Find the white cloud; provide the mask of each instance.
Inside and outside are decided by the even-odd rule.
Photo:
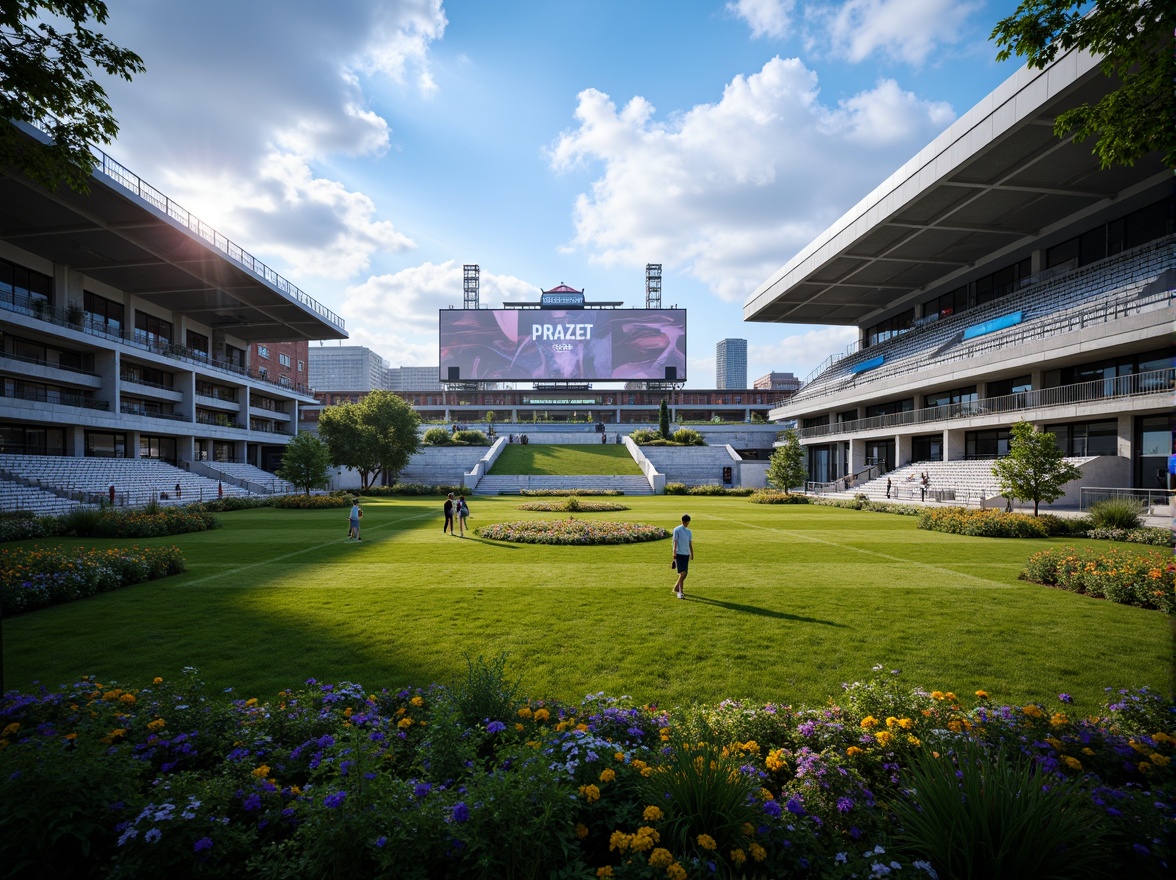
[[[953,117],[948,105],[923,101],[887,80],[832,107],[820,103],[817,76],[799,60],[774,58],[757,73],[732,79],[718,103],[698,105],[666,122],[658,122],[650,103],[637,96],[619,111],[607,95],[591,88],[580,93],[576,112],[577,128],[563,133],[549,152],[550,163],[556,171],[602,166],[601,175],[576,200],[574,245],[605,265],[639,266],[651,260],[693,274],[724,300],[738,301],[944,127]]]
[[[791,14],[796,0],[734,0],[726,4],[726,10],[746,22],[751,29],[753,38],[769,37],[779,39],[786,36],[791,22]]]
[[[858,339],[858,330],[853,327],[824,326],[784,335],[777,341],[765,344],[749,343],[749,382],[771,370],[791,372],[802,380],[818,365],[835,352],[843,353]],[[752,362],[763,365],[771,365],[754,375],[750,374]],[[780,325],[781,332],[801,330],[799,325]]]
[[[345,291],[343,304],[339,310],[347,322],[351,344],[368,346],[393,366],[434,365],[438,362],[438,311],[451,307],[461,308],[463,303],[463,264],[454,259],[438,264],[428,262],[392,274],[373,276]],[[479,301],[482,308],[500,307],[504,301],[537,300],[538,287],[519,278],[481,271],[479,281]]]
[[[823,20],[834,53],[853,62],[859,62],[876,53],[898,61],[920,65],[945,45],[958,42],[966,20],[984,4],[978,0],[847,0],[841,7],[817,13],[818,20]]]
[[[104,31],[112,40],[141,54],[147,69],[132,82],[105,82],[122,131],[111,151],[115,157],[214,227],[249,248],[287,258],[292,271],[340,278],[365,270],[376,251],[409,249],[413,241],[376,216],[376,207],[365,194],[349,190],[324,168],[336,157],[377,157],[390,147],[391,126],[370,107],[364,83],[381,81],[425,97],[435,89],[428,65],[428,46],[443,35],[447,22],[440,0],[336,0],[328,5],[312,0],[204,0],[200,3],[159,3],[154,0],[119,0]]]

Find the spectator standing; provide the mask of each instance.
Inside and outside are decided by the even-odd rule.
[[[349,515],[349,524],[348,541],[353,538],[357,541],[361,541],[360,530],[360,522],[363,515],[358,498],[354,502]]]
[[[688,573],[688,567],[694,556],[694,549],[692,532],[689,527],[691,518],[688,514],[682,516],[681,524],[673,529],[672,538],[673,559],[671,565],[679,573],[673,590],[678,599],[684,599],[684,583]]]
[[[892,482],[890,478],[888,477],[886,485],[886,498],[889,500],[891,496]]]
[[[459,497],[456,508],[456,511],[460,533],[460,537],[464,537],[467,519],[470,515],[470,511],[464,495]]]
[[[452,536],[454,533],[454,498],[453,493],[448,493],[443,509],[444,511],[445,521],[443,527],[443,534],[447,532]]]

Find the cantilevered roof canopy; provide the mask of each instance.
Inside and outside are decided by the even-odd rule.
[[[1044,70],[1021,69],[915,156],[757,289],[744,306],[745,321],[863,325],[899,306],[911,304],[933,289],[948,289],[979,275],[996,260],[1011,262],[1052,241],[1042,239],[1061,218],[1096,215],[1171,178],[1156,153],[1130,167],[1103,170],[1092,153],[1093,141],[1076,144],[1053,136],[1055,116],[1078,104],[1095,102],[1111,87],[1094,57],[1071,50]]]
[[[91,178],[89,195],[80,195],[63,186],[52,192],[7,169],[0,171],[0,239],[169,310],[174,310],[249,342],[347,339],[344,321],[228,239],[222,236],[105,155],[97,152],[99,162]],[[21,125],[21,129],[32,138],[45,139],[40,131]]]

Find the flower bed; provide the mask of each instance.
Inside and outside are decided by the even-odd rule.
[[[623,544],[660,540],[670,537],[665,528],[637,523],[579,520],[570,518],[566,520],[546,521],[524,521],[494,524],[475,529],[475,534],[488,539],[520,543],[572,545]]]
[[[1058,517],[1050,515],[1037,516],[993,510],[973,510],[957,507],[923,509],[919,515],[918,527],[922,529],[980,537],[1021,538],[1044,538],[1061,535],[1070,535],[1081,523],[1072,524]]]
[[[294,509],[313,510],[346,508],[352,505],[354,497],[351,493],[341,494],[316,495],[294,494],[283,496],[274,500],[274,506],[283,509]]]
[[[521,489],[519,495],[526,497],[556,497],[567,496],[572,497],[581,496],[624,496],[623,490],[605,489]]]
[[[753,491],[748,500],[752,503],[761,504],[807,504],[811,502],[807,495],[796,493],[785,493],[773,490],[761,490]]]
[[[614,502],[582,501],[573,496],[559,502],[532,502],[518,505],[518,509],[522,510],[556,512],[611,512],[629,510],[627,506]]]
[[[183,557],[177,547],[93,549],[75,548],[28,548],[0,549],[0,611],[7,617],[55,604],[60,604],[144,581],[176,574],[185,570]]]
[[[756,490],[750,487],[726,487],[715,484],[707,484],[692,486],[687,486],[682,483],[671,482],[665,484],[664,491],[665,495],[716,496],[745,497],[753,494]]]
[[[1031,555],[1020,578],[1124,604],[1157,609],[1169,614],[1176,614],[1176,567],[1170,551],[1150,550],[1053,548]]]
[[[643,878],[935,876],[933,832],[924,837],[896,819],[911,802],[910,773],[925,765],[949,768],[949,786],[969,784],[975,753],[1028,774],[1034,796],[1025,839],[1002,838],[1004,864],[977,864],[976,876],[1012,876],[1028,856],[1049,862],[1040,876],[1077,876],[1081,858],[1094,856],[1094,869],[1145,878],[1166,876],[1173,811],[1173,704],[1148,690],[1111,692],[1102,711],[1078,710],[1064,693],[1054,705],[994,706],[981,690],[968,706],[951,692],[906,690],[892,677],[847,685],[840,702],[813,709],[733,703],[670,711],[591,694],[578,706],[517,698],[504,680],[472,667],[466,685],[371,692],[355,684],[307,684],[264,703],[205,688],[190,669],[179,679],[133,688],[85,679],[54,691],[6,694],[0,712],[0,801],[4,806],[0,856],[12,877],[30,876],[52,863],[60,876],[324,876],[415,877],[540,876]],[[982,842],[986,817],[1025,806],[1025,791],[997,786],[989,776],[985,813],[970,812],[959,796],[921,809],[937,826],[952,827],[965,844]],[[1074,835],[1049,845],[1041,830],[1061,804]]]

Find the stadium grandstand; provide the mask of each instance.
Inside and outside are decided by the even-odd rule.
[[[1058,444],[1083,473],[1056,506],[1076,506],[1099,491],[1130,491],[1165,503],[1170,485],[1166,462],[1173,449],[1173,292],[1176,287],[1176,205],[1172,173],[1156,152],[1128,167],[1101,168],[1091,144],[1055,138],[1052,125],[1059,112],[1095,101],[1113,87],[1095,57],[1071,50],[1042,70],[1021,69],[892,175],[758,288],[744,306],[745,321],[856,326],[859,339],[846,350],[834,353],[806,379],[798,393],[771,413],[773,421],[794,421],[806,454],[810,481],[821,487],[882,497],[889,478],[893,497],[975,501],[997,494],[990,460],[1008,453],[1011,424],[1023,419],[1056,435]]]
[[[99,150],[86,195],[64,188],[50,191],[6,167],[0,175],[0,508],[55,512],[99,499],[137,505],[152,499],[182,503],[221,495],[286,491],[272,473],[286,444],[298,432],[300,406],[316,404],[305,386],[252,360],[268,343],[347,338],[343,320]],[[22,136],[44,141],[41,131],[18,124]]]

